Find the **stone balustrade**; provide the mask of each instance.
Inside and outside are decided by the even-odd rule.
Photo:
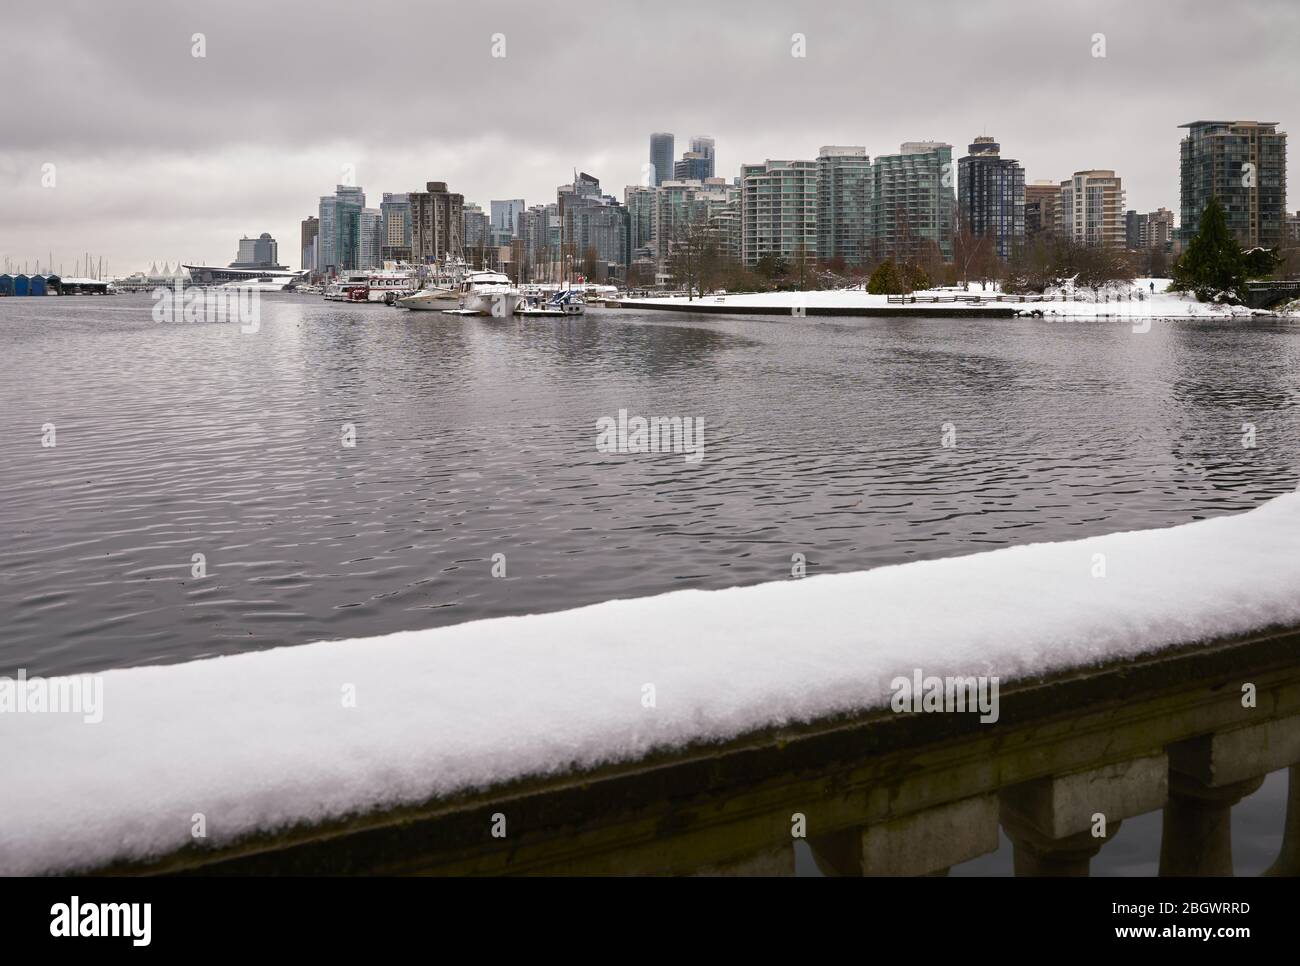
[[[1269,874],[1293,875],[1300,867],[1300,631],[1282,631],[1180,648],[1139,659],[1001,686],[999,720],[988,725],[964,713],[896,713],[887,709],[752,734],[723,745],[700,746],[582,773],[536,778],[459,797],[246,840],[220,849],[193,847],[150,863],[99,870],[112,873],[371,874],[793,874],[795,840],[804,838],[823,873],[843,875],[933,875],[999,847],[999,825],[1014,844],[1016,875],[1087,875],[1090,862],[1128,818],[1163,809],[1161,875],[1226,875],[1232,872],[1230,810],[1271,772],[1289,767],[1291,782],[1282,849]]]

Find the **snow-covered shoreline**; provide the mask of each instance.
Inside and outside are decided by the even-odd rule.
[[[201,820],[208,844],[223,844],[249,833],[421,801],[526,777],[637,759],[650,751],[733,737],[762,728],[888,706],[890,681],[898,675],[987,675],[1005,682],[1300,621],[1300,494],[1288,494],[1250,512],[1178,526],[708,592],[692,590],[541,615],[487,620],[428,630],[103,673],[103,721],[91,725],[75,714],[0,713],[0,875],[66,871],[158,856],[186,846]]]
[[[997,301],[998,289],[971,284],[962,289],[936,289],[914,292],[903,305],[886,295],[872,295],[861,288],[800,292],[744,293],[687,298],[683,296],[621,300],[622,307],[682,311],[778,314],[853,314],[856,310],[866,315],[977,315],[996,309],[1019,315],[1066,319],[1115,318],[1165,320],[1274,316],[1280,313],[1241,306],[1198,302],[1191,294],[1168,291],[1169,279],[1142,279],[1109,285],[1094,292],[1090,289],[1069,287],[1049,289],[1042,301]],[[955,297],[980,296],[981,302],[954,301]]]

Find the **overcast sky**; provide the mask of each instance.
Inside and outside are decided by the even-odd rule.
[[[639,180],[651,130],[673,131],[679,155],[693,133],[716,137],[718,174],[731,179],[742,162],[814,157],[822,144],[861,144],[874,156],[910,140],[947,140],[958,158],[975,135],[990,133],[1025,166],[1027,179],[1063,179],[1079,168],[1115,168],[1133,209],[1178,208],[1178,125],[1197,119],[1263,119],[1300,133],[1300,3],[1290,0],[1236,2],[980,0],[655,2],[461,0],[457,2],[208,0],[44,2],[6,5],[0,73],[6,115],[0,141],[0,260],[48,260],[70,274],[83,250],[104,256],[112,275],[178,260],[223,265],[234,259],[239,236],[272,232],[288,265],[299,263],[299,225],[350,164],[374,208],[385,191],[407,191],[440,179],[474,203],[521,196],[530,204],[550,201],[575,168],[592,173],[613,195]],[[790,55],[795,32],[806,35],[806,58]],[[206,57],[192,57],[193,34],[205,34]],[[493,57],[493,34],[505,35],[505,58]],[[45,164],[54,164],[54,188],[41,187]],[[1106,57],[1094,57],[1094,34],[1104,34]],[[1294,144],[1288,178],[1299,185]]]

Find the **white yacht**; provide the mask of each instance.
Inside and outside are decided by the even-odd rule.
[[[368,287],[371,272],[350,272],[338,276],[328,284],[323,295],[324,300],[339,301],[352,301],[350,293],[355,289]]]
[[[455,308],[459,300],[462,280],[470,270],[462,258],[448,259],[442,263],[428,268],[428,274],[419,289],[397,300],[394,304],[398,307],[419,311],[437,311]]]
[[[403,297],[415,293],[419,286],[413,273],[402,269],[387,269],[371,272],[367,278],[367,302],[381,302],[391,305]]]
[[[521,297],[519,291],[505,274],[494,271],[473,271],[466,274],[461,283],[459,295],[459,311],[466,313],[505,318],[513,315]]]
[[[455,307],[458,301],[459,293],[455,288],[439,286],[427,286],[422,289],[397,299],[395,303],[397,307],[418,311],[437,311]]]

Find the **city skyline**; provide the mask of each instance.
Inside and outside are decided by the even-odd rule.
[[[1281,3],[1180,17],[1104,3],[1084,11],[1011,2],[973,12],[945,2],[875,12],[849,22],[830,5],[794,11],[771,3],[692,10],[692,31],[673,26],[672,6],[565,19],[562,4],[544,10],[520,3],[441,14],[440,29],[454,28],[463,41],[416,65],[395,55],[373,81],[350,76],[334,17],[304,15],[319,4],[261,10],[236,2],[219,10],[151,9],[127,2],[109,11],[68,2],[42,8],[40,28],[54,49],[19,46],[0,68],[9,90],[23,90],[29,118],[8,130],[0,167],[0,256],[70,265],[88,250],[122,273],[167,260],[221,265],[233,259],[229,239],[263,233],[290,240],[350,164],[354,184],[373,194],[415,191],[434,179],[487,210],[492,200],[550,201],[575,170],[591,172],[612,195],[641,180],[651,132],[672,132],[678,158],[699,133],[716,140],[716,175],[732,181],[742,164],[815,159],[821,145],[858,144],[874,159],[907,141],[936,140],[961,148],[984,134],[1024,166],[1026,181],[1063,180],[1080,170],[1115,170],[1124,180],[1128,209],[1179,211],[1179,125],[1201,118],[1277,120],[1281,131],[1298,129],[1290,97],[1300,73],[1288,48],[1300,11]],[[384,32],[383,25],[428,14],[416,5],[381,3],[376,40],[400,49],[407,39]],[[573,85],[601,55],[611,57],[607,93],[593,87],[574,104]],[[1002,45],[1013,53],[993,72],[973,72],[960,51]],[[333,50],[340,69],[315,77],[319,58]],[[925,37],[927,73],[915,76],[918,37]],[[560,110],[578,113],[582,124],[555,124]],[[792,56],[794,35],[803,34],[803,57]],[[203,33],[203,57],[194,57],[194,33]],[[16,10],[15,32],[35,11]],[[690,84],[671,68],[690,62]],[[1292,184],[1300,175],[1294,154],[1287,167]],[[845,69],[870,53],[861,74]],[[41,187],[51,163],[56,185]],[[572,45],[575,34],[601,43]],[[948,30],[926,28],[937,15]],[[492,57],[497,34],[505,57]]]

